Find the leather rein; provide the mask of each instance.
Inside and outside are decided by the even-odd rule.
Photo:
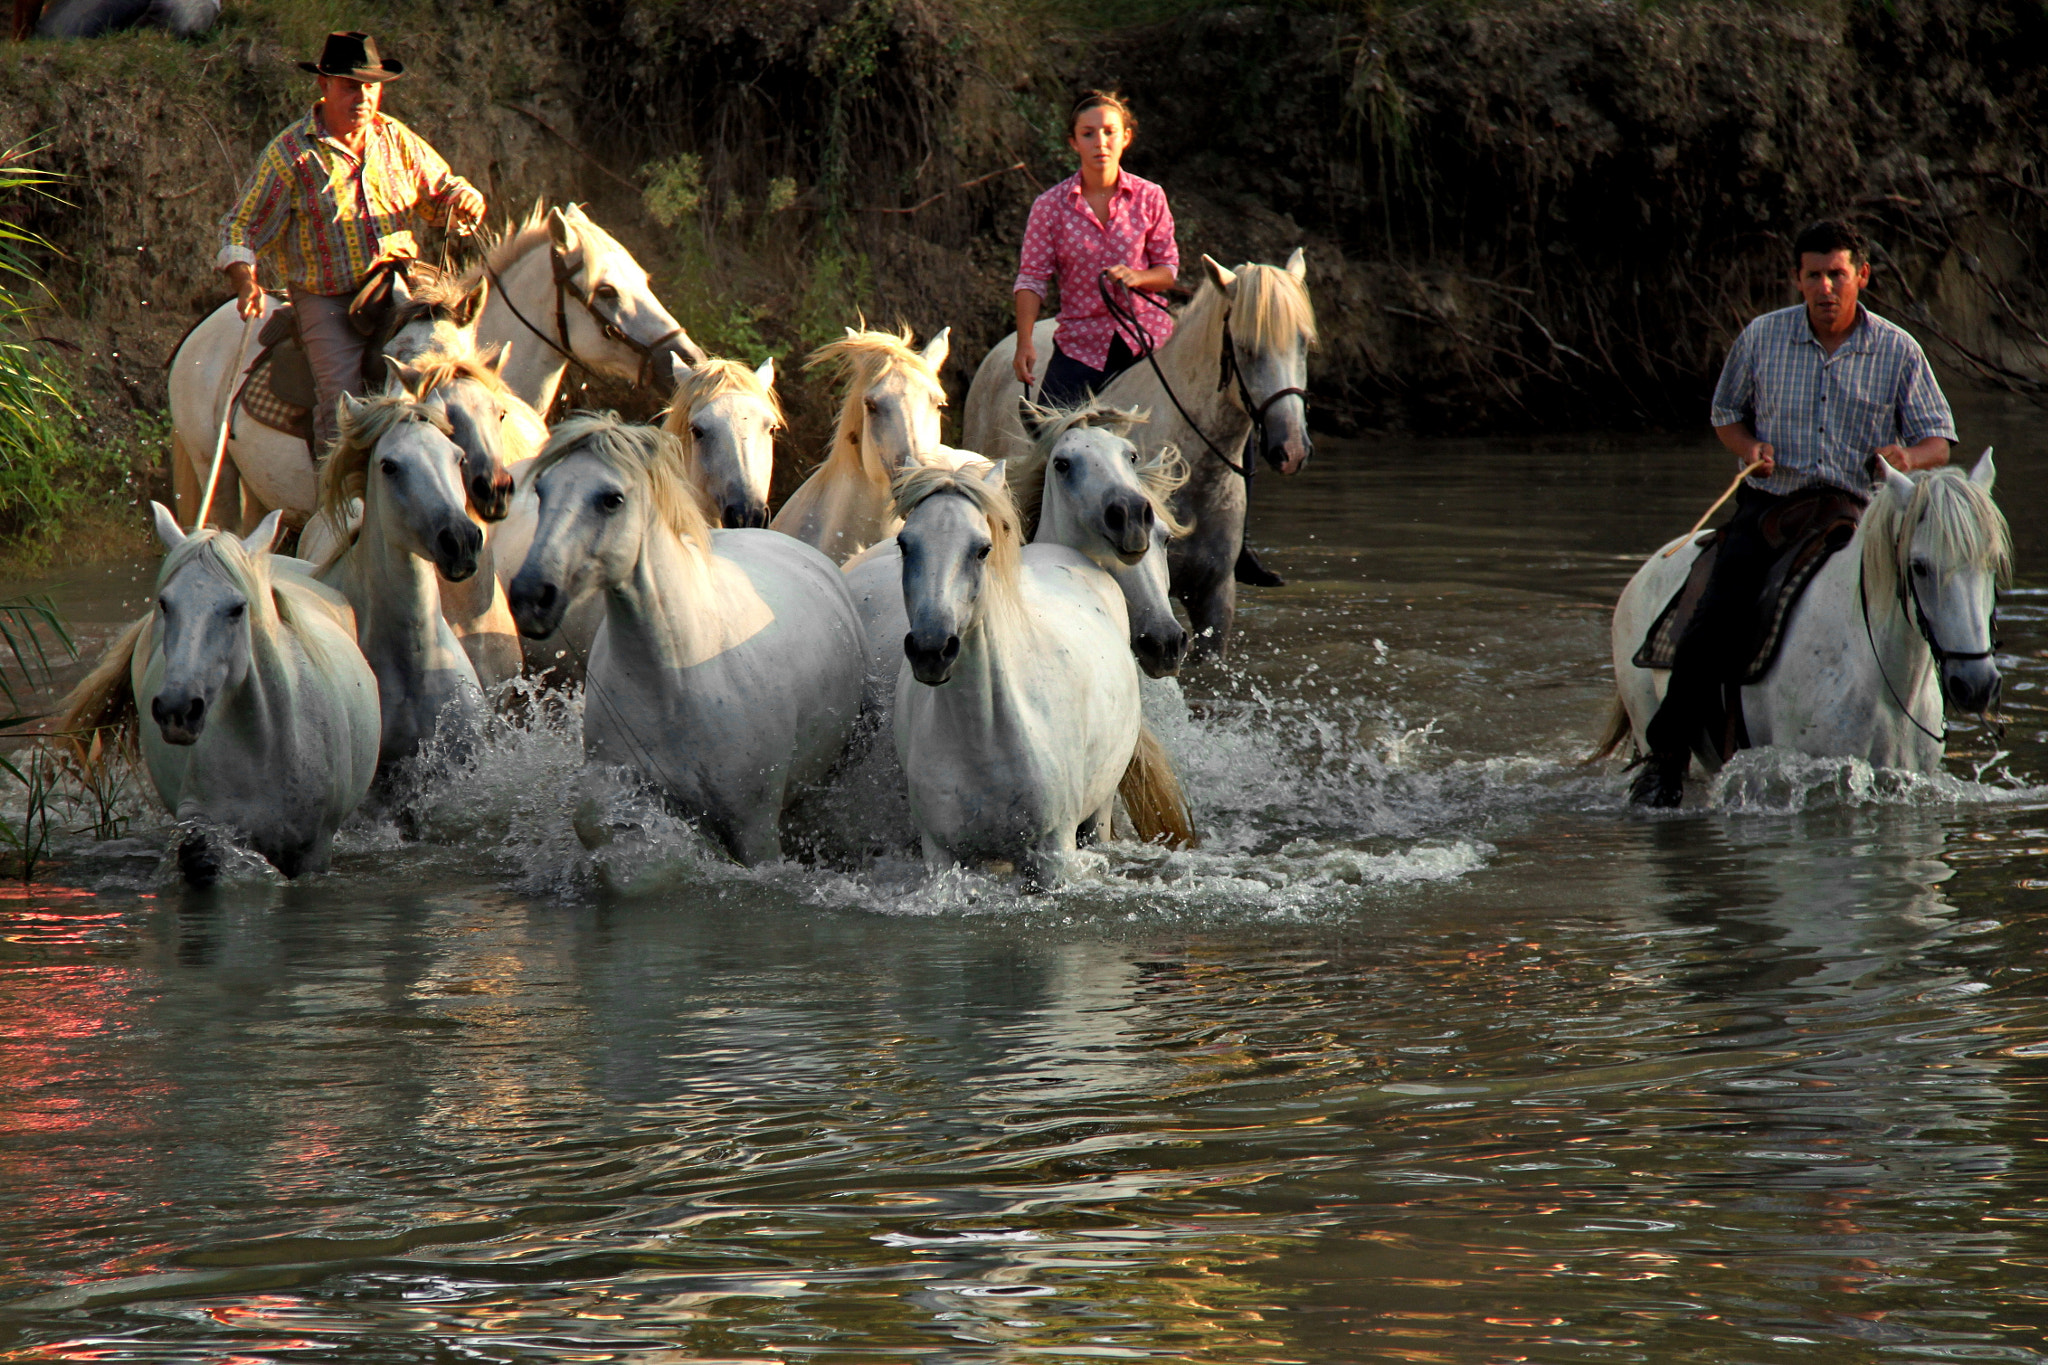
[[[614,319],[606,316],[575,279],[584,267],[581,261],[572,267],[560,247],[551,240],[548,247],[554,294],[555,337],[551,337],[525,316],[504,286],[499,275],[486,258],[483,268],[495,291],[517,320],[529,331],[569,364],[594,378],[598,377],[593,369],[573,353],[568,329],[567,303],[572,297],[590,316],[602,335],[627,347],[641,357],[634,387],[646,387],[655,356],[684,332],[680,324],[651,343],[643,343],[622,329]]]
[[[1992,614],[1992,636],[1988,650],[1965,652],[1948,650],[1940,644],[1922,606],[1916,587],[1909,584],[1910,574],[1900,573],[1896,595],[1899,609],[1915,626],[1928,648],[1938,668],[1950,662],[1969,662],[1994,657],[2000,643],[1996,633],[1996,607]],[[1918,731],[1939,743],[1945,743],[1949,731],[1944,720],[1940,734],[1931,730],[1915,717],[1890,680],[1876,646],[1870,620],[1863,564],[1859,557],[1858,576],[1859,606],[1874,659],[1888,692],[1902,713]],[[1945,688],[1938,684],[1938,692],[1945,697]]]

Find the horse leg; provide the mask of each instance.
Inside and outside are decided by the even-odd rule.
[[[1104,805],[1093,813],[1082,823],[1077,832],[1076,844],[1082,846],[1108,841],[1114,838],[1114,819],[1118,800],[1113,794]]]
[[[1212,659],[1220,661],[1227,656],[1234,617],[1236,581],[1229,568],[1208,573],[1205,581],[1199,581],[1176,593],[1188,611],[1192,629],[1191,662],[1199,663]]]
[[[174,428],[170,458],[173,499],[172,506],[180,525],[189,525],[192,517],[196,513],[202,489],[201,478],[193,468],[191,454]]]
[[[960,861],[935,841],[930,835],[920,832],[920,840],[924,862],[929,873],[938,873],[950,870],[960,866]]]
[[[1069,858],[1075,849],[1074,837],[1069,833],[1064,839],[1056,835],[1045,843],[1026,850],[1017,866],[1027,892],[1036,893],[1059,888],[1066,882]]]

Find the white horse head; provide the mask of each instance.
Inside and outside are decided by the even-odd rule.
[[[940,448],[941,412],[947,400],[938,375],[949,353],[950,328],[941,329],[921,350],[913,348],[908,328],[899,334],[848,328],[845,336],[818,349],[807,361],[806,368],[828,367],[846,387],[830,460],[856,460],[871,482],[885,485],[905,469],[929,462]]]
[[[409,293],[392,320],[394,331],[381,350],[386,357],[406,364],[475,356],[478,347],[477,328],[489,296],[489,280],[481,278],[467,283],[440,277]]]
[[[708,516],[725,527],[765,527],[768,523],[768,499],[773,472],[775,438],[783,426],[783,416],[774,392],[775,371],[772,357],[753,370],[736,361],[712,357],[678,376],[673,402],[662,422],[662,429],[680,440],[685,475],[700,494]]]
[[[495,355],[487,358],[456,357],[395,366],[394,372],[401,384],[447,421],[450,436],[464,453],[464,488],[471,510],[485,522],[501,522],[509,512],[515,486],[507,467],[504,425],[517,400],[504,385]]]
[[[2010,575],[2010,537],[2006,520],[1990,497],[1996,470],[1989,448],[1967,476],[1955,468],[1938,469],[1914,478],[1885,465],[1885,482],[1865,513],[1863,531],[1866,610],[1877,611],[1890,599],[1915,623],[1934,655],[1944,696],[1962,712],[1981,712],[1995,704],[2001,681],[1991,636],[1997,589]]]
[[[280,525],[281,511],[272,511],[245,541],[209,528],[185,535],[168,508],[152,502],[157,533],[169,551],[156,580],[156,632],[164,663],[161,683],[150,704],[151,714],[166,744],[195,745],[221,698],[240,688],[250,673],[254,631],[275,631],[277,612],[270,587],[268,555]]]
[[[367,398],[342,395],[341,435],[322,472],[320,508],[342,543],[336,557],[354,543],[361,526],[376,524],[389,542],[434,565],[443,578],[458,583],[474,574],[483,542],[482,533],[468,515],[464,450],[453,441],[449,421],[436,406],[420,401],[394,376],[383,395]],[[362,498],[362,521],[350,532],[352,502]]]
[[[1313,452],[1306,422],[1307,351],[1316,339],[1316,322],[1307,290],[1304,252],[1297,247],[1284,268],[1249,263],[1231,271],[1204,254],[1202,260],[1208,283],[1186,310],[1179,327],[1214,331],[1216,349],[1222,349],[1227,325],[1228,357],[1234,357],[1235,380],[1226,375],[1232,398],[1253,419],[1264,456],[1283,474],[1297,473]]]
[[[902,566],[903,599],[909,628],[903,648],[919,683],[936,687],[948,681],[965,639],[994,615],[1018,610],[1021,519],[1009,493],[1001,462],[984,474],[968,467],[954,470],[915,466],[898,477],[894,485],[896,512],[905,521],[898,535]]]
[[[1007,462],[1009,482],[1031,541],[1061,543],[1081,552],[1114,577],[1126,598],[1133,654],[1150,677],[1164,677],[1177,672],[1189,645],[1186,631],[1175,616],[1169,594],[1168,543],[1187,530],[1171,511],[1170,499],[1189,477],[1186,465],[1175,448],[1166,444],[1144,455],[1125,433],[1148,418],[1146,412],[1104,406],[1092,401],[1076,409],[1042,414],[1030,454]]]
[[[553,633],[570,604],[593,592],[608,590],[627,580],[641,561],[645,539],[659,525],[686,543],[709,549],[711,528],[683,471],[678,440],[659,428],[627,424],[610,417],[575,417],[559,425],[533,464],[533,487],[540,506],[538,527],[525,561],[507,590],[511,608],[522,633],[537,640]]]

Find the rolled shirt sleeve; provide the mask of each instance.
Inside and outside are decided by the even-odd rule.
[[[1164,267],[1177,277],[1180,263],[1173,217],[1164,192],[1156,192],[1157,211],[1147,231],[1145,241],[1145,262],[1147,268]]]
[[[1754,420],[1757,380],[1756,372],[1757,324],[1752,321],[1738,336],[1731,348],[1719,378],[1710,408],[1710,424],[1717,428],[1738,423],[1748,424]]]
[[[1011,292],[1029,291],[1043,298],[1047,294],[1052,276],[1057,268],[1055,235],[1052,219],[1055,208],[1049,192],[1035,201],[1031,210],[1020,255],[1019,270]]]
[[[233,209],[220,222],[221,245],[214,265],[218,271],[238,262],[256,266],[259,253],[271,243],[285,227],[289,216],[291,190],[288,169],[274,143],[265,153]]]
[[[1924,354],[1916,345],[1902,375],[1897,411],[1898,422],[1903,444],[1910,446],[1937,436],[1952,442],[1958,439],[1952,412]]]

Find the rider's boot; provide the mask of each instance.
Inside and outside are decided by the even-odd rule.
[[[1235,580],[1240,583],[1254,586],[1269,587],[1284,586],[1286,579],[1264,566],[1250,547],[1246,545],[1241,547],[1233,571]]]
[[[1682,752],[1676,755],[1651,754],[1645,758],[1630,786],[1629,798],[1631,803],[1652,808],[1676,808],[1682,803],[1685,779],[1691,756]]]

